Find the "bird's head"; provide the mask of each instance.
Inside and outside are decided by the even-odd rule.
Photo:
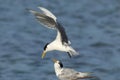
[[[63,65],[61,61],[60,63],[60,61],[56,59],[52,59],[52,60],[54,63],[54,67],[57,68],[63,68]]]
[[[44,58],[46,54],[49,50],[49,43],[47,43],[44,47],[43,53],[42,54],[42,58]]]

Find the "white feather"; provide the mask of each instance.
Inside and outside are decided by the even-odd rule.
[[[36,11],[30,10],[28,11],[34,14],[36,13]]]
[[[44,14],[52,18],[56,21],[57,18],[56,18],[54,14],[53,14],[48,10],[42,7],[38,7]]]

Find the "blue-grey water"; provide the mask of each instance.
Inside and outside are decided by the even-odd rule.
[[[93,74],[98,78],[89,80],[120,80],[120,0],[0,0],[0,80],[57,80],[57,78],[54,71],[53,64],[51,60],[51,58],[56,58],[62,61],[65,67],[69,67],[79,71],[86,72],[93,72]],[[44,45],[48,42],[52,41],[55,37],[56,35],[54,30],[51,30],[44,27],[36,21],[34,16],[26,10],[29,8],[30,9],[38,10],[39,12],[38,6],[41,6],[46,8],[53,12],[58,18],[58,19],[65,29],[72,46],[80,53],[80,55],[72,58],[71,60],[68,56],[68,55],[63,52],[56,51],[48,52],[45,58],[46,59],[41,59],[41,54],[43,50]]]

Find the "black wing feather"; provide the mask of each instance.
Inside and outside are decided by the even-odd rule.
[[[38,21],[42,24],[49,28],[55,29],[55,27],[56,23],[54,19],[44,14],[42,14],[36,11],[32,10],[29,11],[32,12],[35,16]]]
[[[68,42],[68,38],[66,34],[65,30],[60,23],[57,22],[56,28],[57,27],[61,35],[62,44],[66,45],[64,44],[70,44]]]

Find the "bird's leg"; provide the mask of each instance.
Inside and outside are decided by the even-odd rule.
[[[71,59],[71,56],[69,52],[67,52],[68,55]]]

